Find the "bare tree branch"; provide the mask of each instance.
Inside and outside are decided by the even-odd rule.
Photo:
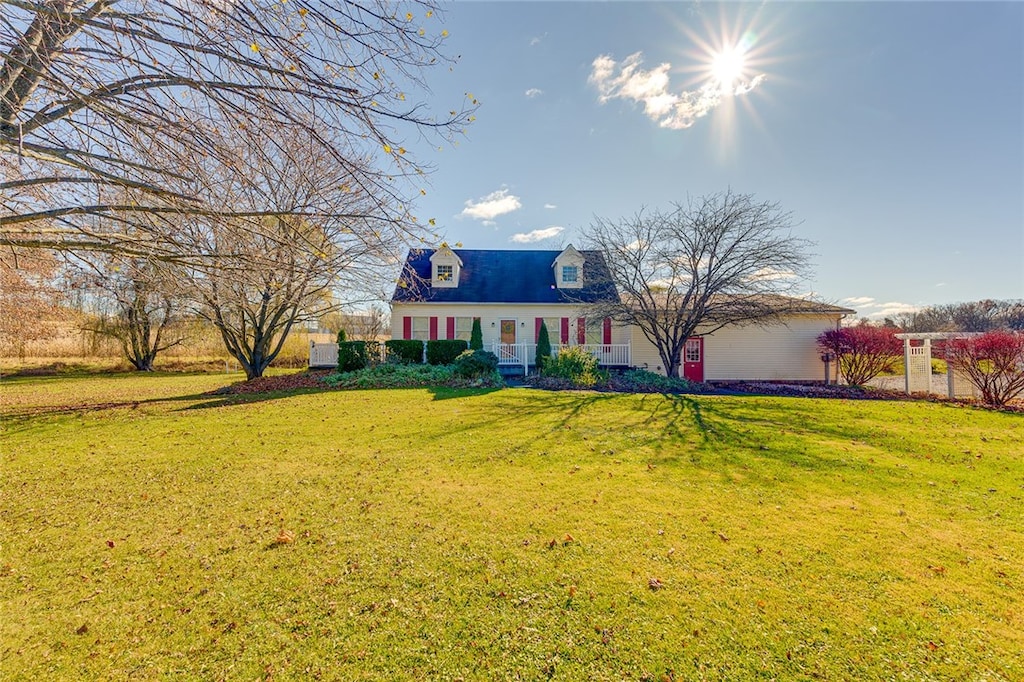
[[[674,204],[669,212],[645,211],[619,221],[598,218],[584,234],[587,248],[601,253],[605,266],[585,271],[585,278],[593,283],[604,276],[618,290],[619,298],[586,305],[588,316],[612,318],[624,324],[635,325],[658,350],[669,377],[678,375],[685,340],[696,333],[711,334],[727,325],[761,323],[776,319],[783,313],[806,306],[806,302],[790,299],[808,268],[807,241],[791,236],[792,216],[774,203],[757,201],[751,196],[728,191],[690,199],[684,204]]]
[[[436,118],[418,98],[427,90],[424,75],[431,67],[451,62],[442,52],[441,12],[429,0],[342,2],[263,3],[181,0],[4,0],[0,31],[0,244],[38,244],[73,250],[106,240],[115,251],[128,230],[100,231],[95,219],[117,213],[119,221],[152,232],[148,214],[208,215],[218,205],[216,191],[193,172],[210,158],[235,174],[235,182],[245,184],[250,172],[232,156],[239,140],[255,130],[266,139],[306,138],[319,155],[349,170],[349,184],[375,201],[363,201],[364,217],[384,220],[393,230],[410,231],[409,197],[421,189],[404,183],[428,172],[402,145],[409,131],[445,143],[461,133],[476,105],[470,98]],[[313,202],[297,213],[313,219],[348,219],[350,214],[334,214],[330,206]],[[113,202],[130,190],[132,204]]]

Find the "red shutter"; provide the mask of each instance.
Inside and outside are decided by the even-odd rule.
[[[604,318],[603,323],[603,344],[612,344],[612,324],[610,318]]]
[[[537,317],[539,318],[535,318],[535,343],[539,342],[539,335],[541,327],[543,322],[543,318]]]
[[[429,319],[429,340],[437,340],[438,336],[438,318],[435,316],[431,316]]]
[[[412,339],[412,318],[408,316],[403,316],[403,339]]]
[[[569,318],[565,318],[561,318],[560,343],[563,345],[567,345],[569,342]]]
[[[455,330],[456,322],[455,317],[447,317],[446,324],[446,339],[456,339],[456,334]]]
[[[577,342],[581,345],[586,344],[586,319],[581,317],[577,321]]]

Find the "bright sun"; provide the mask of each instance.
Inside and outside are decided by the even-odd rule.
[[[743,76],[745,65],[745,59],[744,52],[737,47],[725,49],[715,54],[711,64],[711,76],[726,90],[731,90],[736,82]]]

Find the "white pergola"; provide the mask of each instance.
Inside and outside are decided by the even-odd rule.
[[[904,372],[905,392],[909,394],[917,392],[931,393],[931,341],[936,340],[949,340],[974,337],[981,335],[976,332],[933,332],[931,333],[903,333],[895,334],[896,338],[903,340],[904,344]],[[952,365],[947,362],[947,391],[950,398],[955,397],[955,375]],[[922,345],[916,346],[910,345],[912,341],[922,341]]]

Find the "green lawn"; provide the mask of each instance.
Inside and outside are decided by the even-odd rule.
[[[242,399],[199,395],[226,382],[224,375],[7,379],[0,386],[0,679],[258,679],[643,679],[1024,680],[1024,417],[941,404],[702,396],[618,395],[572,392],[411,390],[295,393]]]

